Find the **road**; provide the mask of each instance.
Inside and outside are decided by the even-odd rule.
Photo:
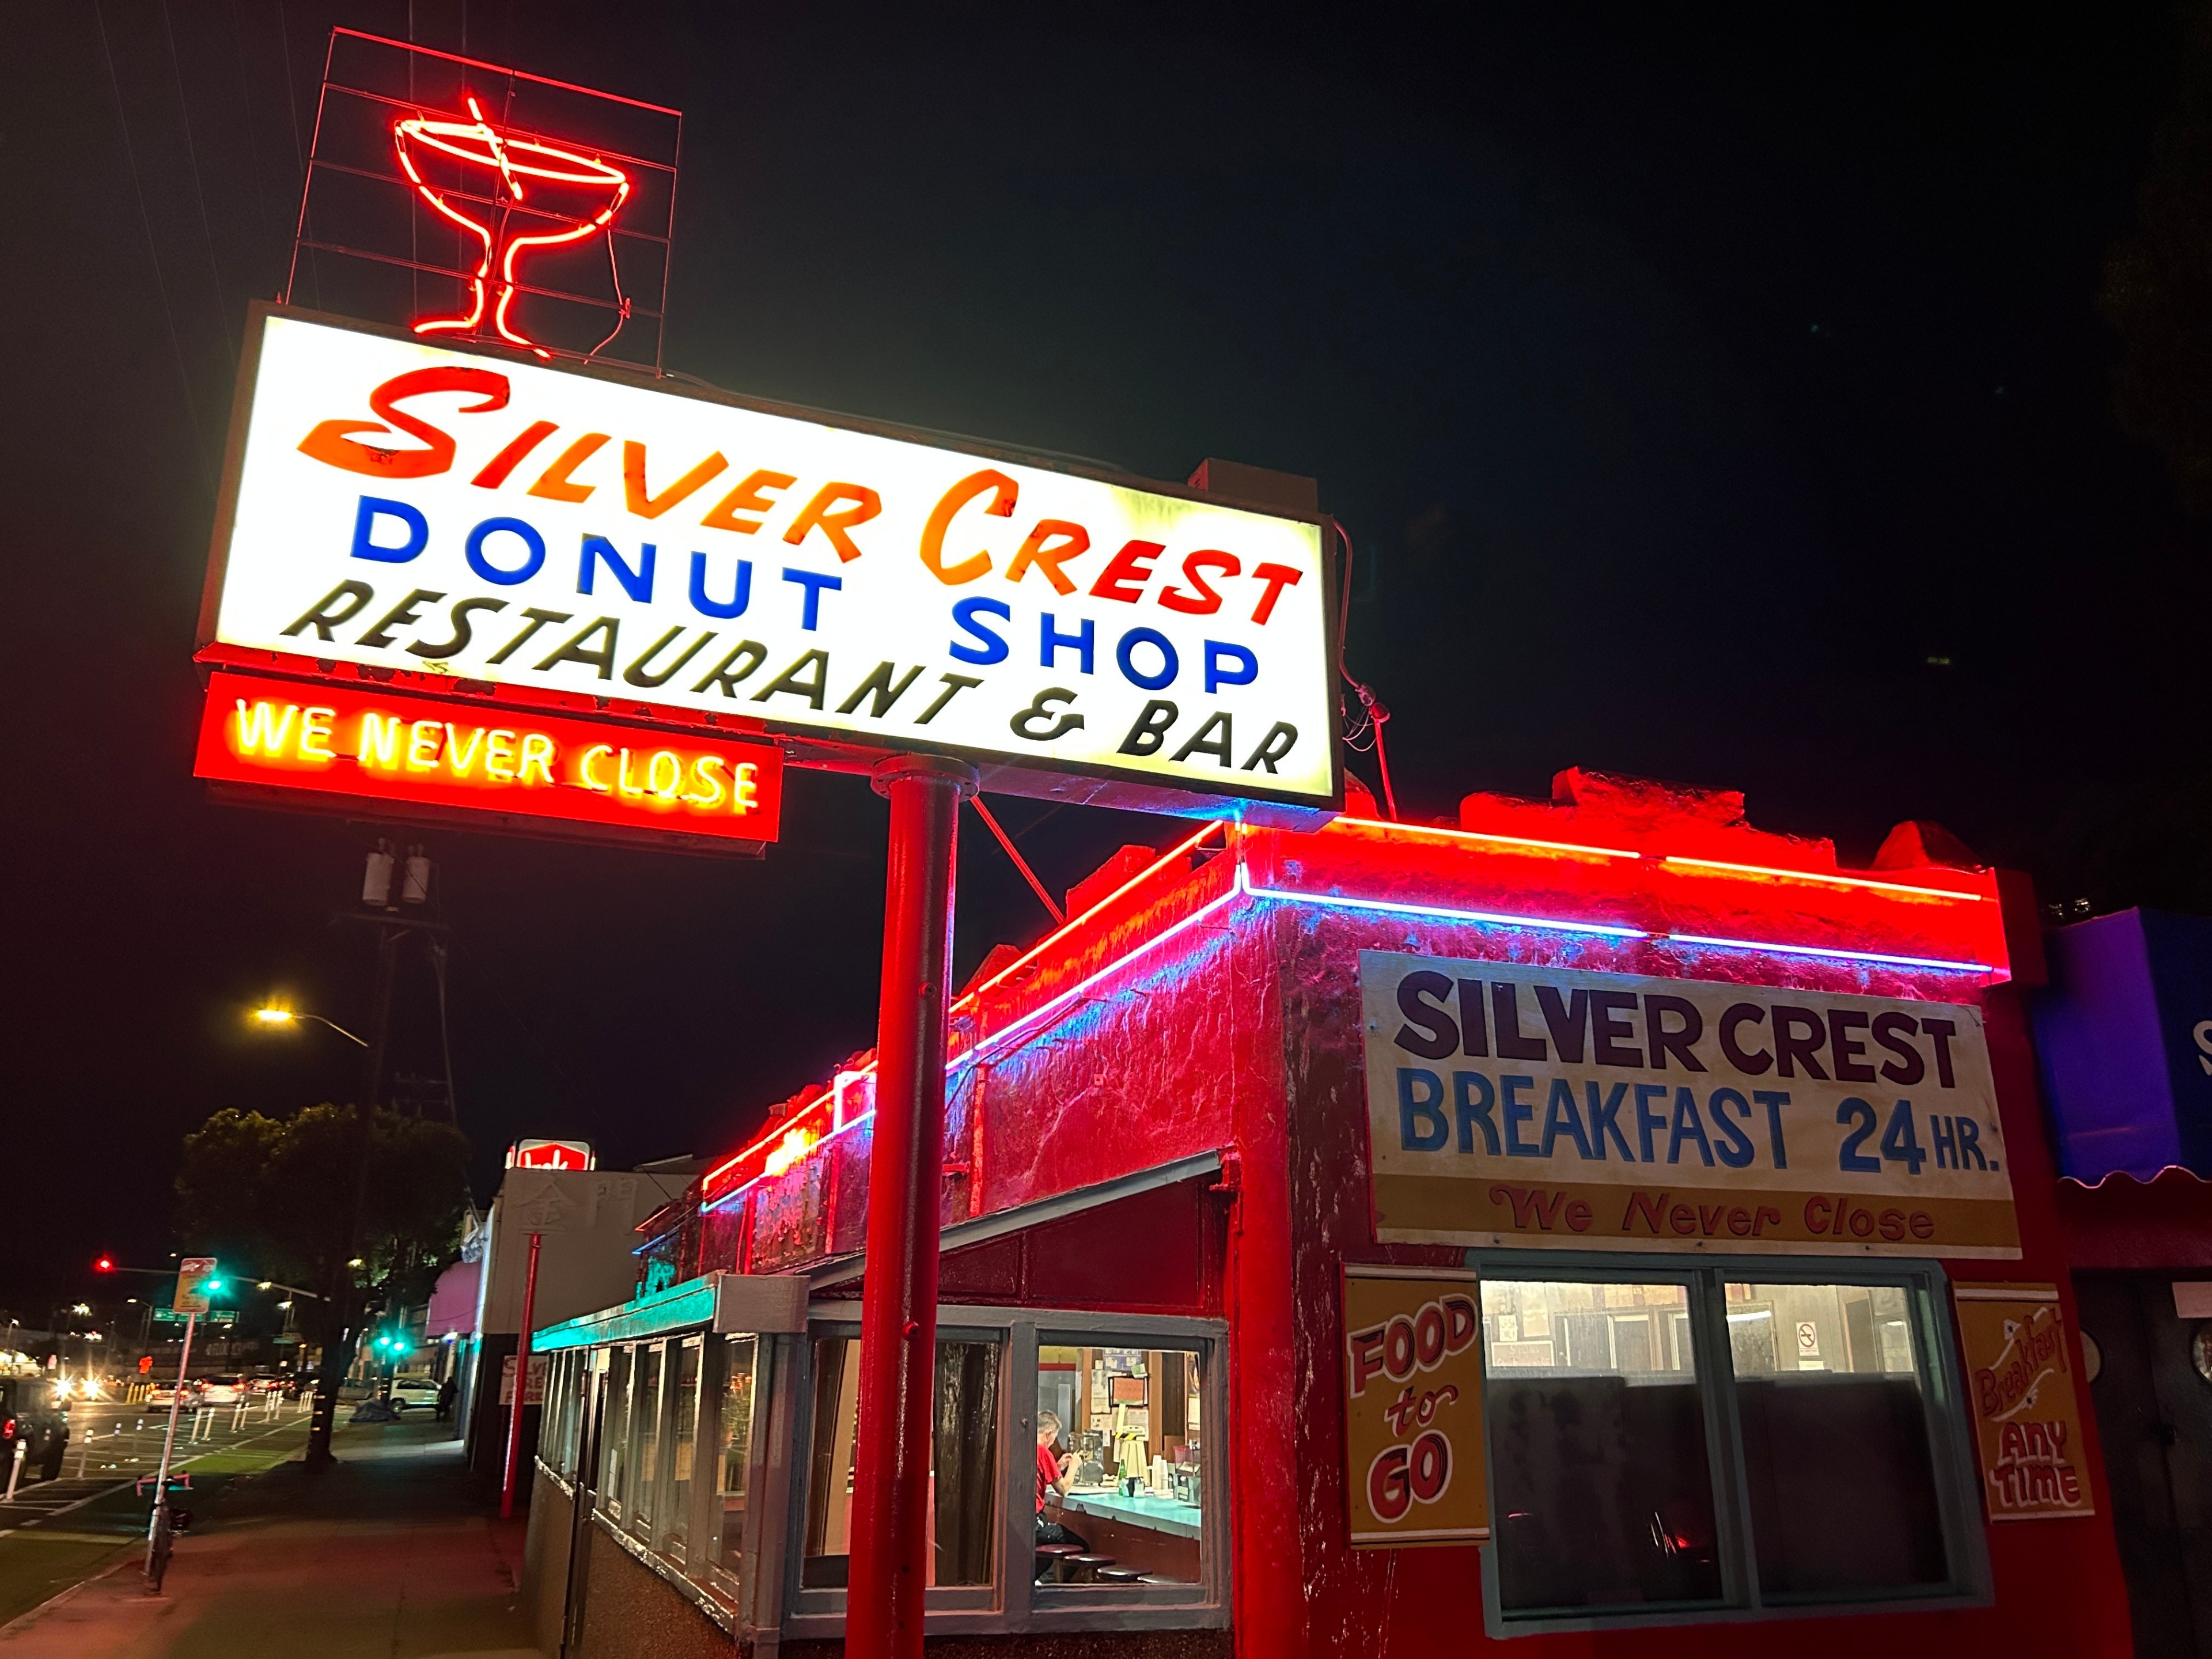
[[[60,1479],[52,1482],[20,1482],[13,1503],[0,1503],[0,1626],[102,1567],[144,1536],[150,1498],[135,1491],[136,1482],[157,1472],[167,1421],[167,1411],[106,1402],[80,1402],[70,1410],[72,1433]],[[236,1474],[254,1472],[299,1455],[306,1438],[307,1415],[301,1406],[283,1402],[273,1413],[259,1403],[242,1413],[230,1407],[179,1416],[175,1465],[193,1480],[191,1493],[179,1498],[182,1508],[208,1502]]]
[[[77,1497],[157,1471],[169,1413],[166,1408],[104,1401],[78,1402],[70,1408],[70,1433],[59,1480],[46,1485],[19,1484],[15,1505],[0,1504],[0,1534],[35,1517],[16,1512],[27,1507],[39,1514],[50,1513],[59,1502],[55,1488],[77,1487]],[[241,1408],[228,1407],[179,1413],[175,1456],[180,1461],[242,1443],[297,1424],[304,1434],[305,1402],[263,1401]]]

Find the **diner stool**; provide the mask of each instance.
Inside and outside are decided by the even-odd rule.
[[[1081,1546],[1064,1543],[1050,1543],[1035,1546],[1035,1552],[1037,1562],[1036,1577],[1042,1582],[1048,1574],[1057,1580],[1066,1577],[1065,1564],[1067,1559],[1082,1554]]]
[[[1097,1577],[1099,1582],[1110,1583],[1125,1584],[1140,1583],[1146,1576],[1134,1569],[1109,1566],[1097,1569]]]
[[[1146,1574],[1141,1576],[1140,1582],[1147,1585],[1162,1586],[1174,1585],[1180,1586],[1187,1586],[1188,1581],[1178,1580],[1161,1574]]]
[[[1067,1557],[1063,1563],[1064,1581],[1073,1583],[1097,1582],[1099,1570],[1112,1567],[1116,1559],[1109,1555],[1097,1553],[1076,1553]]]

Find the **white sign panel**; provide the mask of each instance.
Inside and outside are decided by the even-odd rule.
[[[937,749],[976,759],[990,787],[1082,796],[1083,785],[1014,774],[1103,775],[1138,787],[1326,807],[1337,791],[1327,566],[1318,524],[615,379],[520,363],[262,311],[247,351],[242,436],[234,432],[232,507],[218,526],[203,643],[243,650],[690,710],[896,750]]]
[[[2018,1257],[2021,1243],[1981,1012],[1973,1006],[1363,951],[1359,957],[1376,1237],[1382,1241],[1494,1246],[1753,1253]]]

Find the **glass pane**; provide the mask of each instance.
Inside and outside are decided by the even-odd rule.
[[[701,1344],[695,1342],[683,1344],[675,1352],[675,1379],[672,1389],[672,1443],[665,1548],[679,1560],[684,1559],[688,1540],[698,1406]]]
[[[560,1352],[550,1356],[548,1365],[544,1407],[541,1418],[538,1455],[555,1473],[567,1472],[562,1450],[568,1353]]]
[[[1723,1595],[1704,1411],[1690,1326],[1687,1288],[1682,1285],[1486,1280],[1482,1288],[1488,1429],[1494,1496],[1493,1528],[1504,1610],[1717,1601]]]
[[[1937,1499],[1911,1291],[1899,1286],[1731,1284],[1725,1287],[1731,1352],[1736,1378],[1754,1546],[1762,1593],[1779,1596],[1941,1585],[1950,1578]]]
[[[948,1340],[939,1342],[933,1408],[930,1585],[988,1584],[994,1579],[1000,1344]],[[858,1429],[859,1340],[830,1337],[813,1344],[815,1374],[814,1437],[809,1474],[807,1540],[801,1582],[806,1588],[842,1588],[848,1574],[854,1449]]]
[[[591,1389],[592,1382],[592,1357],[586,1348],[575,1351],[575,1364],[568,1367],[568,1425],[563,1434],[564,1449],[562,1453],[562,1464],[573,1476],[584,1450],[584,1415],[591,1407]]]
[[[720,1507],[719,1534],[707,1541],[714,1559],[732,1578],[739,1577],[747,1489],[757,1349],[755,1337],[743,1335],[726,1338],[724,1358],[725,1370],[717,1430],[720,1438],[718,1489]]]
[[[632,1482],[633,1498],[626,1520],[635,1531],[648,1532],[657,1512],[661,1473],[659,1461],[663,1348],[658,1344],[638,1349],[634,1379],[632,1415],[635,1443]]]
[[[541,1455],[550,1468],[565,1477],[572,1473],[573,1466],[569,1452],[569,1426],[573,1420],[573,1395],[575,1384],[575,1350],[555,1354],[549,1367],[546,1421],[541,1437]]]
[[[628,1386],[631,1354],[628,1349],[613,1350],[610,1357],[607,1403],[602,1428],[599,1492],[618,1516],[627,1497],[627,1482],[629,1466],[627,1431],[629,1395]]]
[[[1036,1571],[1039,1582],[1127,1585],[1200,1583],[1204,1498],[1200,1449],[1200,1353],[1195,1348],[1143,1349],[1090,1345],[1048,1337],[1041,1339],[1038,1360],[1036,1491]]]

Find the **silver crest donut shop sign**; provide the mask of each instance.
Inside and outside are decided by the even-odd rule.
[[[313,672],[316,662],[489,685],[525,700],[609,698],[651,705],[676,720],[967,761],[988,789],[1166,811],[1305,818],[1340,801],[1331,670],[1328,575],[1321,525],[1179,489],[1097,477],[731,398],[674,392],[629,374],[512,362],[264,307],[255,310],[201,631],[204,659],[234,667]]]
[[[1342,765],[1334,720],[1332,573],[1321,520],[729,396],[677,391],[627,372],[457,349],[389,330],[262,306],[251,317],[201,618],[199,660],[211,670],[301,681],[367,682],[446,701],[567,711],[775,743],[793,763],[872,769],[891,815],[847,1642],[855,1656],[921,1653],[954,836],[960,799],[976,788],[1155,811],[1310,823],[1341,806]]]

